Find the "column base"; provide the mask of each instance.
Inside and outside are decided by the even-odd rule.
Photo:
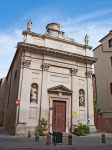
[[[96,133],[97,131],[95,125],[89,125],[89,133]]]
[[[27,136],[30,131],[31,136],[32,135],[34,135],[35,129],[35,127],[33,126],[26,126],[26,124],[17,124],[16,128],[15,135],[23,135]]]

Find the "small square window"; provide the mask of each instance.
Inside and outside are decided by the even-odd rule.
[[[110,84],[110,92],[112,95],[112,81]]]
[[[110,57],[110,62],[112,68],[112,57]]]
[[[2,79],[0,79],[0,86],[1,88],[2,80]]]
[[[107,42],[109,42],[109,48],[112,47],[112,39],[111,39]]]

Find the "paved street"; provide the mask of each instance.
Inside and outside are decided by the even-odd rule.
[[[79,136],[72,136],[73,142],[72,146],[70,145],[68,145],[68,135],[63,135],[63,143],[61,144],[57,144],[54,146],[52,142],[51,142],[49,146],[46,145],[46,137],[41,137],[39,138],[39,142],[35,142],[35,138],[33,137],[29,138],[27,137],[15,136],[11,136],[6,132],[0,132],[0,150],[12,150],[10,149],[17,150],[36,150],[53,149],[59,149],[63,150],[67,149],[84,150],[111,150],[112,148],[112,134],[106,134],[106,142],[105,144],[101,143],[101,134],[91,134],[87,136],[77,137]]]

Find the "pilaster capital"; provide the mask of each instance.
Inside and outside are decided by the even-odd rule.
[[[30,67],[31,61],[32,60],[27,60],[23,59],[21,62],[22,67],[26,67],[26,68]]]
[[[85,74],[87,78],[91,78],[93,73],[92,71],[86,71]]]
[[[72,75],[76,75],[78,71],[78,69],[76,68],[72,68],[71,67],[70,72]]]
[[[51,65],[52,64],[44,63],[41,65],[42,70],[47,71]]]

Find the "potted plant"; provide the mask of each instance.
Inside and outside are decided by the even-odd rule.
[[[43,117],[40,121],[39,126],[38,124],[38,129],[39,135],[43,136],[41,135],[47,135],[48,134],[47,129],[47,119],[46,121]]]

